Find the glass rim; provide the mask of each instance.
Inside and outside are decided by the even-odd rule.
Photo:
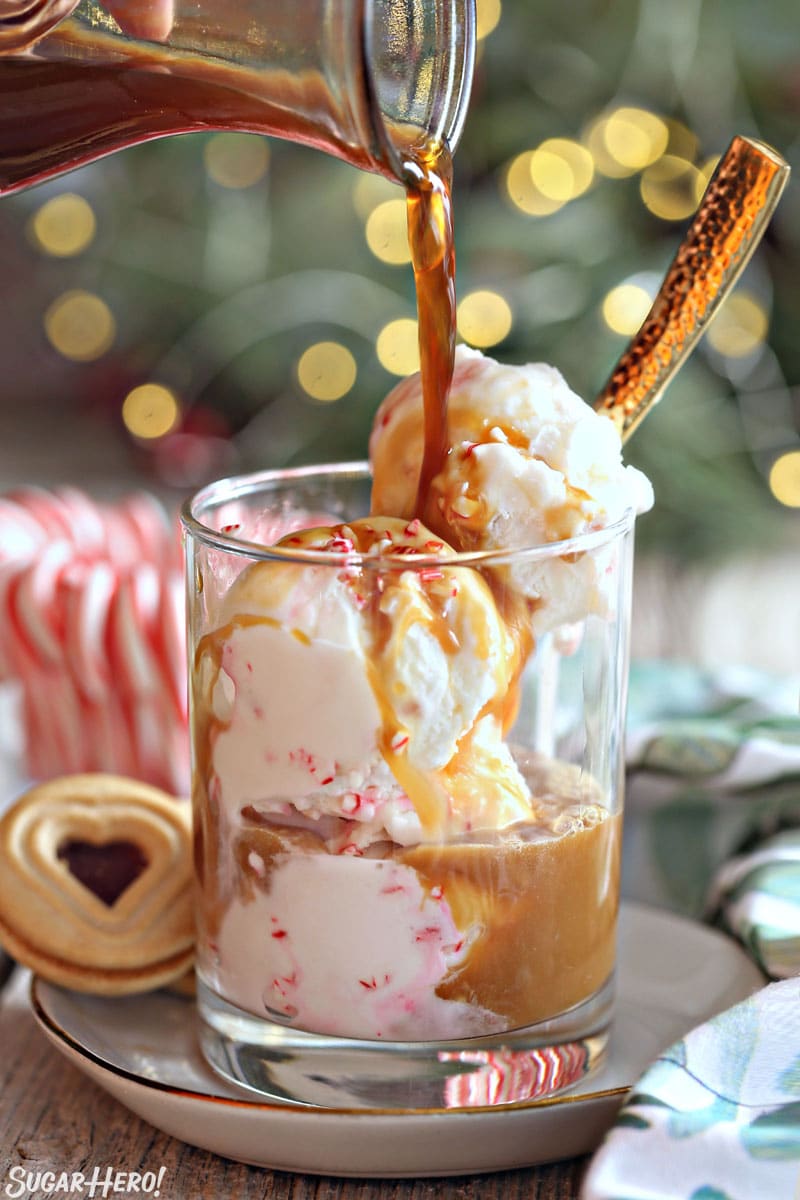
[[[206,485],[185,500],[180,509],[180,520],[186,534],[208,547],[254,560],[337,567],[358,565],[409,570],[432,567],[487,567],[508,565],[511,560],[533,562],[584,554],[601,547],[628,533],[634,526],[636,512],[632,507],[607,526],[566,539],[528,546],[516,546],[477,551],[452,552],[446,556],[436,552],[410,555],[369,552],[313,550],[287,546],[269,546],[214,529],[202,521],[196,510],[201,507],[215,506],[269,491],[269,485],[298,483],[320,477],[358,482],[372,478],[369,463],[364,461],[269,469],[223,478]],[[347,524],[349,519],[344,518],[336,524]]]

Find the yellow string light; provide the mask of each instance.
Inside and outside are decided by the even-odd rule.
[[[606,127],[608,120],[608,115],[601,115],[590,122],[583,132],[582,139],[583,144],[591,156],[595,169],[601,174],[608,178],[621,179],[635,174],[635,170],[621,164],[611,153],[606,142]]]
[[[545,195],[534,181],[531,167],[536,150],[528,150],[515,157],[507,167],[504,178],[504,191],[512,205],[527,215],[540,217],[552,214],[562,207],[563,202]]]
[[[111,347],[116,333],[116,322],[107,304],[98,296],[82,290],[76,289],[64,293],[49,306],[44,315],[44,325],[46,336],[57,351],[73,361],[86,362],[99,358]]]
[[[517,155],[510,163],[505,172],[504,185],[506,196],[514,206],[529,215],[538,216],[549,215],[587,190],[594,178],[594,164],[588,151],[576,141],[563,138],[546,139],[536,148]]]
[[[358,172],[352,191],[352,200],[355,211],[364,221],[378,205],[386,201],[398,198],[398,185],[382,176],[367,172]]]
[[[214,135],[206,142],[203,151],[205,168],[211,179],[221,186],[230,189],[245,189],[258,183],[267,173],[269,162],[269,144],[265,138],[251,134],[225,132]]]
[[[580,144],[569,139],[553,138],[542,143],[532,154],[529,169],[534,183],[547,198],[564,203],[585,192],[593,180],[594,168],[591,156]]]
[[[698,206],[714,172],[720,160],[720,156],[713,156],[698,167],[698,172],[695,185],[695,198]]]
[[[321,402],[333,402],[345,395],[352,389],[357,377],[357,365],[354,357],[346,346],[330,340],[309,345],[297,363],[297,377],[302,388],[312,398]]]
[[[603,128],[603,137],[609,153],[616,163],[631,174],[643,169],[659,159],[667,149],[669,138],[669,130],[665,121],[648,110],[631,107],[620,107],[610,114]]]
[[[33,242],[41,251],[54,257],[72,257],[84,251],[94,238],[96,231],[96,218],[91,205],[81,196],[74,193],[63,193],[48,200],[38,209],[29,222],[28,230]]]
[[[607,326],[615,333],[628,336],[635,334],[641,326],[652,304],[652,298],[644,287],[629,281],[616,286],[607,293],[602,304],[602,316]]]
[[[591,121],[582,134],[582,142],[591,155],[597,171],[609,178],[622,179],[633,175],[655,162],[670,148],[671,124],[663,118],[645,109],[628,106],[622,106],[609,112],[602,113]]]
[[[745,358],[764,343],[768,330],[769,321],[767,312],[762,303],[744,289],[740,289],[729,297],[710,326],[707,335],[710,344],[718,353],[730,358]]]
[[[534,184],[547,199],[555,201],[561,205],[567,202],[572,196],[574,187],[574,176],[569,163],[561,156],[543,148],[538,148],[530,158],[530,171]]]
[[[411,256],[408,241],[406,206],[404,199],[397,198],[385,201],[377,206],[370,214],[366,222],[365,233],[367,243],[372,253],[381,261],[394,265],[406,264],[411,261]]]
[[[479,41],[486,38],[498,26],[502,13],[502,7],[501,0],[476,0],[476,36]]]
[[[180,419],[180,406],[176,396],[170,389],[161,384],[150,382],[135,387],[124,399],[121,412],[123,422],[130,433],[139,439],[159,439],[174,429]]]
[[[683,123],[673,118],[665,118],[669,136],[667,151],[672,156],[689,160],[691,162],[695,162],[699,152],[699,137]]]
[[[782,504],[788,507],[800,508],[800,450],[794,450],[781,455],[774,463],[771,469],[769,477],[769,486],[776,499]]]
[[[417,320],[409,318],[401,318],[390,322],[382,328],[376,340],[376,354],[381,365],[392,374],[400,376],[407,376],[419,370],[420,364]]]
[[[641,177],[640,188],[642,199],[648,210],[661,219],[669,221],[685,220],[693,214],[698,204],[697,196],[700,172],[690,161],[671,155],[665,155],[655,163],[646,169]]]
[[[483,348],[495,345],[507,337],[512,327],[513,317],[511,309],[507,301],[498,293],[486,290],[482,290],[467,294],[458,305],[457,314],[458,330],[464,340],[474,346]]]

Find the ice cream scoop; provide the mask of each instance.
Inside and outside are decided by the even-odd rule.
[[[455,552],[417,521],[378,517],[294,532],[277,543],[273,558],[247,566],[226,594],[216,629],[201,642],[195,670],[196,703],[206,708],[213,726],[211,767],[224,808],[231,817],[247,808],[306,823],[336,819],[336,837],[356,849],[381,838],[404,844],[484,827],[498,829],[530,816],[529,792],[501,736],[515,714],[519,645],[500,616],[488,585],[474,569],[446,565]]]
[[[506,550],[544,545],[611,526],[629,510],[643,512],[652,505],[652,488],[642,472],[622,464],[620,436],[612,420],[598,414],[571,390],[557,369],[543,364],[513,366],[498,363],[475,350],[459,346],[448,408],[448,450],[440,473],[434,478],[423,516],[430,526],[459,551]],[[420,378],[413,375],[396,387],[378,408],[370,441],[373,476],[372,511],[413,514],[424,424]],[[580,561],[555,560],[548,565],[546,577],[534,562],[519,564],[511,584],[538,608],[534,623],[536,633],[581,619],[598,605],[597,580],[589,577]]]

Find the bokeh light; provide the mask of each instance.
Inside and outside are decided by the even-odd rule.
[[[773,464],[769,477],[769,486],[776,499],[785,506],[795,508],[800,508],[800,450],[794,450],[781,455]]]
[[[698,172],[695,185],[695,197],[698,205],[700,203],[712,176],[720,160],[720,156],[716,155],[708,159],[698,167]]]
[[[96,234],[96,218],[91,205],[81,196],[74,193],[63,193],[48,200],[33,214],[28,227],[33,242],[41,251],[54,257],[71,257],[79,254],[89,246]]]
[[[697,209],[700,172],[689,160],[672,155],[665,155],[644,171],[640,183],[641,196],[649,211],[661,219],[668,221],[681,221],[691,216]]]
[[[44,326],[46,335],[54,348],[66,358],[79,362],[89,362],[102,356],[112,346],[116,333],[116,322],[107,304],[98,295],[79,289],[66,291],[50,305],[44,315]]]
[[[602,315],[607,327],[617,334],[631,336],[639,330],[652,305],[652,298],[648,290],[639,283],[629,280],[611,289],[604,298],[602,305]]]
[[[674,157],[686,159],[692,162],[697,160],[700,145],[698,135],[682,122],[672,118],[664,118],[669,134],[669,138],[666,152]]]
[[[668,121],[648,110],[629,106],[621,106],[592,120],[584,131],[582,139],[584,145],[591,155],[597,170],[606,177],[619,179],[634,175],[659,159],[669,148],[670,126]]]
[[[513,317],[509,304],[500,294],[486,289],[466,294],[458,306],[457,313],[458,331],[466,342],[474,346],[483,348],[495,345],[507,337],[512,327]]]
[[[407,376],[419,370],[420,364],[417,320],[409,318],[401,318],[390,322],[381,329],[376,341],[376,354],[381,365],[390,373],[400,376]]]
[[[631,173],[642,170],[656,161],[666,152],[669,139],[669,131],[665,120],[646,110],[632,107],[621,107],[610,114],[603,127],[603,136],[606,148],[611,157],[618,166]]]
[[[476,0],[476,36],[478,40],[484,39],[498,26],[502,13],[502,5],[501,0]]]
[[[594,165],[590,154],[582,145],[569,139],[553,138],[543,142],[531,155],[529,169],[534,184],[545,197],[563,204],[585,192],[593,181]]]
[[[767,334],[769,322],[767,311],[762,303],[744,289],[740,289],[728,298],[709,327],[707,334],[709,343],[718,353],[730,358],[745,358],[763,344]]]
[[[215,134],[206,143],[203,150],[204,163],[207,173],[214,182],[228,189],[243,189],[253,186],[265,176],[269,163],[269,145],[266,139],[258,135],[226,132]]]
[[[175,428],[180,418],[180,406],[177,398],[171,390],[165,386],[154,382],[150,382],[135,387],[124,399],[121,412],[123,422],[130,433],[137,438],[146,439],[157,439],[163,437]]]
[[[504,180],[505,193],[513,206],[528,215],[535,216],[545,216],[557,211],[562,206],[562,202],[545,196],[534,181],[531,169],[532,162],[535,151],[529,150],[518,155],[511,161],[506,170]]]
[[[606,177],[613,178],[624,178],[636,172],[621,165],[611,154],[606,144],[605,133],[608,115],[601,115],[591,121],[584,131],[582,141],[592,158],[596,170]]]
[[[556,211],[568,202],[585,192],[591,184],[594,176],[594,166],[591,155],[582,145],[570,139],[552,138],[545,141],[535,148],[517,155],[506,168],[504,183],[506,195],[513,205],[524,213],[534,216],[546,216]]]
[[[333,402],[344,396],[352,389],[357,377],[357,365],[354,357],[348,348],[340,343],[332,341],[322,341],[309,346],[299,359],[297,366],[297,377],[302,388],[312,398],[321,402]]]
[[[408,232],[405,200],[398,198],[385,201],[372,210],[366,222],[365,233],[368,246],[374,255],[382,261],[392,265],[406,264],[412,260],[408,242]]]
[[[386,201],[399,198],[399,186],[383,176],[367,172],[358,172],[352,190],[352,200],[355,211],[362,219],[366,219],[375,207]]]

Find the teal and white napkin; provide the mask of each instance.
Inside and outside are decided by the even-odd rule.
[[[710,897],[709,908],[712,914],[718,914],[723,924],[739,938],[766,975],[774,979],[784,979],[800,975],[800,829],[790,829],[767,839],[751,853],[733,858],[717,872]],[[800,1009],[797,1015],[797,1035],[800,1042]]]
[[[773,984],[695,1030],[659,1057],[644,1073],[589,1167],[580,1200],[798,1200],[800,1196],[800,981],[797,977]]]
[[[635,664],[632,670],[628,711],[627,770],[623,885],[626,896],[699,919],[708,917],[709,886],[716,871],[729,859],[784,828],[800,828],[800,686],[796,680],[775,680],[742,668],[710,673],[667,663]]]
[[[751,672],[731,671],[710,675],[658,663],[633,669],[628,752],[626,871],[629,895],[714,921],[739,939],[769,977],[780,980],[694,1030],[659,1057],[639,1080],[610,1133],[593,1158],[583,1184],[580,1200],[800,1200],[800,724],[797,682],[768,680]]]

